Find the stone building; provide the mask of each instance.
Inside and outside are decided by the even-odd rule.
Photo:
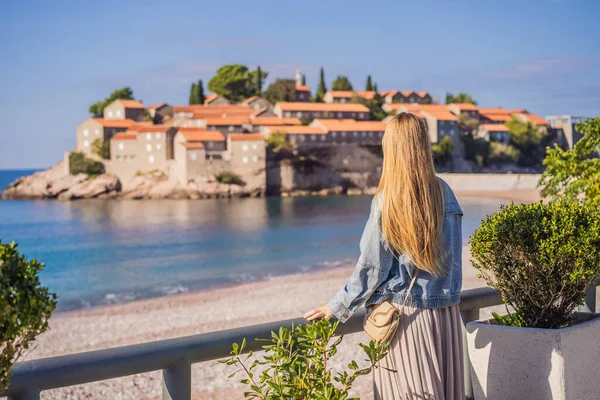
[[[227,99],[226,98],[216,94],[211,94],[206,96],[205,97],[204,105],[216,106],[229,105],[232,103]]]
[[[146,111],[142,103],[136,100],[125,100],[117,99],[105,107],[103,113],[105,119],[117,120],[130,119],[137,121],[143,121],[146,115]]]
[[[367,100],[372,100],[375,96],[375,91],[327,91],[322,100],[326,103],[350,103],[354,97],[358,97]]]
[[[369,120],[369,109],[365,106],[361,104],[323,103],[283,102],[275,104],[274,112],[277,116],[286,118],[295,117],[301,119],[310,119],[325,118]]]
[[[503,124],[481,124],[477,132],[476,136],[483,138],[488,141],[498,142],[503,144],[508,145],[510,140],[509,130],[507,126]]]
[[[476,105],[469,103],[452,103],[447,106],[450,112],[451,112],[460,119],[460,117],[464,115],[466,117],[479,120],[480,117],[478,108]]]
[[[136,122],[130,119],[116,119],[90,118],[78,125],[76,132],[76,149],[74,150],[90,154],[92,151],[92,144],[97,140],[103,143],[103,142],[111,139],[117,133],[125,131]]]
[[[148,107],[147,110],[154,123],[161,124],[168,121],[172,119],[173,115],[173,107],[166,103],[158,103]]]
[[[583,137],[583,134],[577,130],[577,124],[583,121],[586,118],[567,115],[562,115],[558,116],[548,116],[544,119],[548,121],[551,128],[557,131],[557,136],[559,139],[559,143],[562,147],[570,149]]]

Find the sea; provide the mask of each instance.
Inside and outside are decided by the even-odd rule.
[[[52,200],[0,200],[0,240],[4,243],[16,242],[22,254],[46,264],[40,276],[41,282],[58,295],[58,310],[66,311],[188,292],[245,282],[278,278],[284,275],[303,273],[355,263],[359,254],[358,243],[369,213],[371,198],[367,196],[340,196],[336,197],[312,197],[202,200],[86,200],[67,202]],[[498,210],[507,201],[466,197],[459,199],[465,215],[463,221],[463,240],[465,244],[484,217]],[[19,177],[36,171],[0,170],[0,189]]]

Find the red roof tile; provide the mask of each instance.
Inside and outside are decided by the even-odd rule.
[[[473,111],[478,110],[478,107],[476,105],[469,103],[452,103],[452,105],[456,106],[459,110],[464,111]]]
[[[157,103],[159,104],[154,104],[150,106],[147,107],[148,110],[158,109],[159,108],[166,105],[166,103]]]
[[[347,120],[325,119],[318,119],[312,122],[315,124],[318,124],[322,126],[328,131],[350,131],[348,132],[357,131],[375,131],[373,132],[385,131],[386,123],[378,121],[363,121]]]
[[[298,118],[292,117],[287,118],[271,117],[257,117],[251,119],[251,123],[254,125],[278,126],[285,125],[301,125],[302,121]]]
[[[110,139],[113,140],[136,140],[137,138],[137,133],[133,132],[121,132],[116,134]]]
[[[281,102],[276,104],[276,108],[278,105],[282,111],[301,111],[324,112],[369,112],[368,108],[361,104],[345,103],[323,103],[301,102]]]
[[[227,136],[233,141],[264,141],[264,136],[261,134],[231,134]]]
[[[480,128],[493,132],[507,132],[510,130],[503,124],[483,124],[479,126],[481,127]]]
[[[232,117],[230,118],[206,118],[206,126],[239,126],[245,124],[249,124],[251,119],[244,117]]]
[[[297,91],[310,92],[310,90],[308,86],[304,85],[296,85],[295,90]]]
[[[225,141],[225,137],[218,131],[208,131],[202,128],[180,128],[179,131],[186,141],[190,142],[199,141]]]
[[[116,120],[97,118],[93,118],[93,120],[97,122],[106,128],[128,128],[136,122],[130,119]]]
[[[183,142],[179,144],[183,145],[185,148],[190,149],[202,149],[204,148],[204,144],[201,142]]]
[[[121,103],[125,108],[140,109],[140,108],[143,109],[144,107],[142,103],[136,100],[129,100],[119,99],[115,101],[117,101]]]
[[[325,134],[327,133],[324,129],[316,127],[306,126],[283,126],[279,127],[271,127],[267,128],[268,132],[275,134],[275,133],[288,134]]]

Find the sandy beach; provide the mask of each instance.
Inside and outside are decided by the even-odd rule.
[[[220,330],[297,317],[301,316],[307,310],[325,303],[344,285],[354,266],[346,265],[328,268],[312,273],[280,277],[275,279],[213,289],[195,293],[187,293],[66,313],[57,313],[51,318],[49,331],[39,337],[34,348],[24,359],[34,359],[108,348]],[[161,395],[161,372],[149,373],[43,392],[42,399],[159,399]],[[235,380],[226,378],[232,371],[230,367],[212,361],[193,365],[192,373],[193,399],[242,399],[243,387]],[[363,360],[358,343],[368,341],[363,332],[346,336],[339,353],[333,359],[334,366],[347,365],[352,359]],[[463,290],[484,286],[484,282],[476,278],[476,271],[472,268],[467,245],[463,249]],[[363,399],[372,399],[370,377],[363,377],[356,382],[354,394]],[[535,200],[531,193],[513,193],[510,199],[525,201]]]

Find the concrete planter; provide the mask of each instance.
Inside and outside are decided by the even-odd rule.
[[[579,323],[566,328],[553,330],[545,329],[506,327],[479,321],[468,323],[466,329],[474,395],[476,400],[484,399],[493,400],[499,399],[558,400],[596,400],[600,398],[600,369],[597,365],[600,361],[600,314],[578,314]]]

